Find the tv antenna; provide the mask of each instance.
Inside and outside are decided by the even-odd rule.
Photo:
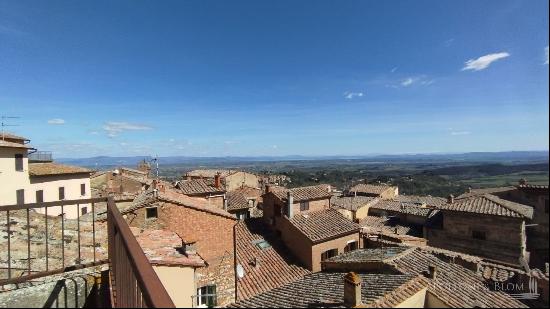
[[[6,140],[5,139],[5,127],[7,127],[20,126],[16,124],[11,124],[7,123],[8,119],[19,119],[22,117],[14,116],[6,116],[2,115],[1,117],[0,115],[1,121],[0,120],[1,125],[1,129],[2,141]]]

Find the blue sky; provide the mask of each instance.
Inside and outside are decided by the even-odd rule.
[[[54,150],[56,157],[83,157],[99,155],[190,155],[194,156],[259,155],[356,155],[378,153],[412,153],[529,150],[547,150],[549,138],[548,39],[548,1],[180,1],[0,1],[0,114],[23,117],[10,122],[20,125],[9,129],[32,139],[32,144],[42,150]]]

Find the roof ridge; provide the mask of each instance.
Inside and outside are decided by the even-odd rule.
[[[502,199],[497,196],[490,194],[484,194],[483,197],[503,207],[524,217],[531,219],[533,215],[532,210],[532,208],[530,212],[527,207],[531,207],[530,206]],[[523,209],[517,209],[519,208],[525,208]]]

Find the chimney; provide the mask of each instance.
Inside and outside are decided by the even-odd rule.
[[[289,190],[287,193],[287,215],[290,220],[293,216],[293,204],[294,200],[293,199],[292,192]]]
[[[270,193],[271,191],[271,186],[270,184],[266,184],[265,187],[265,193]]]
[[[449,204],[453,204],[454,202],[454,195],[450,194],[447,199],[447,203]]]
[[[228,208],[228,200],[225,196],[224,194],[223,207],[223,208],[226,212]]]
[[[523,178],[519,180],[519,185],[523,185],[521,186],[527,185],[528,182],[527,179]]]
[[[468,188],[468,193],[472,193],[472,188],[470,185]]]
[[[220,188],[221,182],[221,178],[220,173],[217,173],[214,178],[214,185],[216,188]]]
[[[361,297],[361,287],[362,285],[360,277],[354,272],[350,272],[344,276],[344,305],[347,307],[356,307],[360,306],[362,302]]]
[[[428,270],[426,273],[426,276],[427,278],[435,280],[436,279],[438,270],[436,266],[434,265],[429,265]]]

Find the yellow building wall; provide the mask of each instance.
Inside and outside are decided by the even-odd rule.
[[[196,293],[195,288],[195,272],[194,268],[188,267],[177,267],[157,266],[153,266],[153,268],[174,303],[177,308],[193,308],[193,297]]]
[[[11,205],[16,204],[17,200],[16,195],[16,191],[20,189],[25,189],[25,202],[27,203],[34,200],[30,200],[30,196],[28,191],[29,185],[28,166],[27,149],[17,148],[8,148],[0,147],[0,205]],[[23,154],[23,171],[15,171],[15,154]]]
[[[426,303],[426,300],[427,288],[425,288],[415,294],[401,303],[395,306],[395,308],[424,308]]]

